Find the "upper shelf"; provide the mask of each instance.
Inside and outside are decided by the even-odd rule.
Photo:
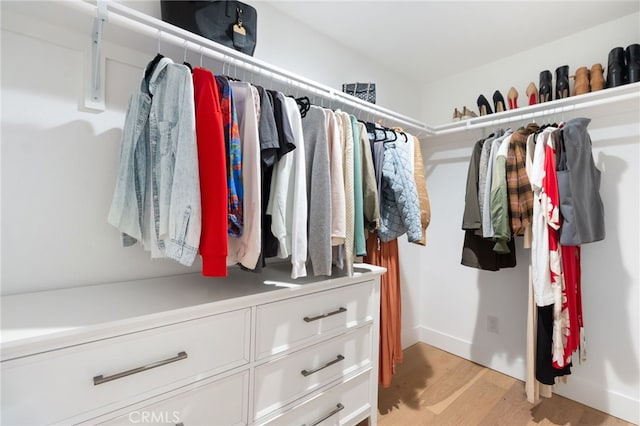
[[[635,101],[636,108],[640,103],[640,82],[584,94],[519,108],[442,125],[434,127],[429,127],[435,137],[436,136],[466,131],[467,130],[498,126],[512,122],[530,120],[538,117],[554,115],[561,115],[568,112],[609,104],[619,104],[629,101]]]
[[[285,70],[261,60],[251,57],[115,2],[100,0],[97,4],[106,9],[102,17],[107,26],[117,27],[115,37],[125,33],[129,44],[131,31],[138,34],[147,39],[180,47],[248,70],[266,75],[268,79],[275,79],[293,88],[305,90],[336,102],[344,106],[349,106],[400,126],[417,131],[416,135],[430,137],[498,126],[512,122],[529,120],[538,117],[563,114],[571,111],[596,107],[602,105],[620,105],[625,108],[628,102],[635,102],[636,109],[640,103],[640,83],[636,83],[520,108],[437,126],[432,126],[374,104],[369,103],[330,87]],[[76,0],[38,3],[39,7],[34,7],[32,2],[9,2],[3,6],[3,27],[7,22],[6,13],[12,9],[17,12],[43,19],[47,22],[56,22],[68,29],[87,32],[88,37],[93,31],[88,20],[78,19],[79,14],[98,20],[100,16],[99,9],[96,5],[96,0],[88,1]]]
[[[92,39],[91,45],[94,52],[91,70],[92,86],[96,92],[103,89],[99,68],[103,33],[103,23],[105,40],[128,46],[132,45],[131,33],[138,39],[143,38],[154,43],[147,43],[147,51],[152,45],[165,48],[169,45],[184,50],[185,57],[188,52],[220,62],[232,68],[264,77],[268,81],[285,85],[297,93],[301,92],[328,100],[330,105],[361,112],[381,120],[388,126],[400,126],[419,134],[430,134],[429,128],[423,122],[378,105],[370,103],[336,89],[235,50],[121,4],[115,1],[99,0],[39,2],[36,8],[32,2],[9,2],[9,8],[3,7],[3,12],[12,10],[23,15],[36,17],[48,23],[60,24],[66,29],[71,29],[82,32],[86,31],[87,37]],[[82,16],[93,19],[93,28],[87,25],[87,20]],[[7,22],[3,15],[3,23]]]

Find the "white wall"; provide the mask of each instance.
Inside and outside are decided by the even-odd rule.
[[[149,255],[138,246],[126,249],[121,247],[117,230],[105,222],[113,190],[124,116],[129,96],[138,85],[143,67],[157,52],[157,40],[145,38],[106,23],[104,37],[106,110],[97,114],[82,108],[84,75],[88,58],[92,17],[77,15],[52,2],[14,2],[2,1],[1,70],[2,115],[1,120],[2,156],[2,260],[1,276],[2,294],[7,294],[200,271],[200,262],[188,269],[168,260],[150,260]],[[257,2],[260,30],[256,57],[339,89],[341,81],[370,80],[380,83],[379,104],[416,114],[420,98],[406,95],[414,85],[396,79],[382,67],[368,64],[343,47],[279,13],[266,3]],[[158,1],[128,2],[127,4],[156,17],[160,15]],[[183,50],[163,42],[160,52],[182,62]],[[221,64],[205,58],[203,65],[218,73],[222,71]],[[188,58],[194,65],[199,64],[198,52],[189,52]],[[269,88],[272,82],[265,78],[256,80]]]
[[[464,233],[461,227],[467,169],[473,143],[492,129],[485,129],[426,139],[423,143],[427,180],[432,206],[432,219],[428,247],[422,249],[407,245],[403,247],[414,260],[404,273],[414,279],[404,285],[412,298],[402,300],[416,323],[405,322],[405,346],[419,339],[523,380],[525,369],[525,341],[529,251],[518,242],[518,267],[497,272],[480,271],[459,265]],[[581,116],[594,118],[589,128],[594,143],[594,159],[603,173],[601,192],[605,206],[607,234],[606,241],[583,246],[582,272],[584,314],[587,337],[588,362],[575,366],[568,385],[557,386],[558,393],[636,423],[640,422],[640,307],[639,230],[640,106],[636,100],[615,106],[611,105],[565,114],[557,120]],[[498,87],[505,93],[511,83],[524,88],[529,80],[536,78],[539,70],[567,63],[574,69],[579,65],[605,61],[610,48],[640,41],[639,15],[635,14],[558,41],[485,66],[475,68],[424,87],[423,106],[425,121],[431,124],[441,124],[450,121],[449,106],[475,103],[478,92],[488,97]],[[488,333],[487,315],[498,317],[499,333]],[[522,98],[519,105],[527,105]]]

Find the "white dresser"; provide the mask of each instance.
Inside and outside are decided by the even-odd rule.
[[[8,296],[1,298],[2,318],[1,378],[2,384],[1,423],[5,425],[78,424],[232,425],[355,424],[367,418],[376,424],[379,317],[379,278],[385,269],[359,264],[353,277],[289,279],[289,264],[271,264],[260,275],[231,269],[228,279],[207,279],[195,274]]]

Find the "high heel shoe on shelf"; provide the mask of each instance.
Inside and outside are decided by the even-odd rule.
[[[513,87],[511,87],[508,92],[507,95],[507,99],[509,104],[509,108],[510,110],[515,109],[517,108],[517,104],[518,94],[517,90]]]
[[[591,88],[590,87],[590,80],[589,69],[586,67],[579,67],[576,71],[575,75],[570,77],[574,78],[574,96],[584,94],[590,92]]]
[[[505,111],[506,109],[506,105],[503,97],[501,93],[497,90],[496,90],[493,95],[494,109],[496,113]]]
[[[534,105],[538,103],[538,90],[536,86],[533,82],[530,82],[526,89],[526,94],[528,98],[528,105]]]
[[[455,121],[459,121],[462,119],[462,115],[460,111],[456,108],[454,108],[453,119],[452,121],[457,122]]]
[[[567,65],[557,67],[556,72],[556,84],[555,99],[561,99],[566,98],[570,96],[569,85],[569,66]]]
[[[493,112],[490,105],[488,101],[484,96],[485,95],[480,95],[477,100],[477,103],[480,114],[480,116],[491,114],[493,113]]]
[[[540,73],[539,96],[539,103],[543,103],[552,100],[552,75],[549,70],[545,70]]]
[[[477,117],[476,113],[465,106],[463,108],[462,114],[462,118],[463,120],[472,118]]]
[[[602,64],[598,63],[592,65],[590,73],[590,88],[592,92],[604,89],[605,85],[604,73]]]

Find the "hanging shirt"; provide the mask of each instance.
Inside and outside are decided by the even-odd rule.
[[[193,69],[194,99],[196,118],[196,129],[202,216],[202,225],[199,249],[202,260],[202,275],[207,276],[227,276],[227,269],[226,260],[228,251],[227,242],[228,237],[227,228],[227,187],[225,143],[218,88],[213,74],[208,70],[197,67]]]
[[[564,220],[560,235],[562,245],[578,245],[603,240],[605,236],[604,209],[602,200],[599,194],[601,174],[593,160],[591,140],[586,128],[591,120],[585,118],[575,118],[566,123],[562,131],[567,163],[566,170],[558,173],[558,180],[561,202],[560,206],[562,214]]]
[[[364,222],[363,205],[363,192],[362,157],[360,141],[360,132],[356,116],[350,115],[352,132],[353,132],[353,160],[354,182],[354,226],[355,256],[366,256],[366,248]]]
[[[259,136],[261,151],[261,163],[265,166],[273,166],[277,159],[277,152],[279,149],[279,143],[277,129],[272,104],[271,95],[267,92],[261,86],[257,86],[260,102],[259,132]]]
[[[291,250],[291,218],[288,217],[287,206],[288,198],[294,195],[289,193],[289,187],[292,177],[292,172],[294,164],[293,152],[283,155],[275,165],[272,172],[272,176],[266,212],[271,218],[271,231],[273,235],[278,241],[278,251],[277,256],[283,259],[289,257]]]
[[[427,190],[425,173],[419,140],[415,136],[408,135],[409,139],[413,139],[414,149],[414,177],[418,194],[421,215],[422,235],[421,240],[416,242],[417,244],[426,245],[426,230],[430,223],[431,216],[429,196]]]
[[[344,147],[343,148],[343,160],[345,203],[346,223],[346,229],[344,249],[344,257],[348,276],[353,276],[353,271],[354,248],[355,240],[354,228],[355,212],[354,185],[354,166],[353,162],[354,158],[354,145],[353,132],[351,126],[351,119],[347,113],[341,111],[336,113],[340,118],[342,122]]]
[[[271,94],[260,86],[256,86],[260,100],[260,112],[258,122],[261,161],[260,164],[261,188],[261,231],[262,239],[260,255],[256,267],[252,270],[259,273],[265,265],[264,249],[267,244],[267,235],[272,235],[270,227],[270,216],[266,214],[267,205],[269,198],[269,191],[271,184],[271,175],[273,167],[277,160],[277,153],[280,147],[279,142],[276,122],[273,110],[273,100]]]
[[[380,240],[384,242],[389,241],[407,233],[409,242],[420,241],[422,234],[420,216],[420,209],[415,182],[409,171],[408,159],[405,155],[406,151],[396,148],[397,141],[384,143],[384,151],[381,194],[381,224],[378,234]]]
[[[533,183],[531,181],[532,176],[535,147],[535,141],[538,133],[533,133],[527,136],[525,162],[525,170],[531,186],[532,194],[532,215],[530,224],[525,227],[524,238],[523,244],[525,248],[532,248],[533,233],[532,232],[534,212],[535,207],[539,202],[536,197]]]
[[[511,137],[510,142],[506,165],[507,191],[509,202],[510,221],[511,231],[513,235],[524,235],[531,222],[532,211],[533,207],[533,194],[526,170],[526,146],[527,138],[529,134],[538,130],[538,125],[530,125],[525,129],[521,129],[513,133]]]
[[[509,249],[506,244],[511,238],[511,234],[509,226],[509,207],[507,190],[506,171],[506,164],[511,135],[508,135],[502,140],[496,153],[496,161],[493,170],[493,174],[491,182],[491,203],[490,207],[492,226],[494,232],[493,239],[496,243],[493,250],[500,253],[508,253]]]
[[[485,151],[485,147],[490,146],[492,142],[492,138],[488,138],[479,140],[475,143],[472,152],[470,161],[468,166],[465,196],[465,204],[463,213],[462,230],[482,230],[482,222],[480,210],[480,205],[483,199],[478,199],[480,195],[484,196],[484,187],[481,193],[478,188],[486,182],[486,164],[485,165],[485,178],[484,182],[480,182],[480,170],[481,165],[480,160]],[[488,163],[488,155],[487,153],[485,164]]]
[[[246,268],[251,269],[255,268],[261,251],[262,232],[261,225],[261,190],[260,167],[260,151],[258,123],[258,116],[256,107],[259,103],[259,95],[249,83],[243,82],[230,82],[230,87],[233,93],[237,114],[239,135],[241,143],[243,174],[243,197],[242,201],[243,221],[243,234],[238,237],[233,236],[228,239],[229,246],[227,263],[231,265],[239,263]]]
[[[481,206],[482,224],[483,238],[493,238],[494,234],[493,223],[491,213],[491,196],[492,180],[495,166],[497,159],[497,155],[498,149],[504,139],[512,133],[510,129],[501,137],[497,138],[492,142],[486,172],[486,177],[484,194],[484,198],[480,200]]]
[[[379,209],[379,200],[373,159],[367,129],[365,123],[358,123],[359,131],[359,138],[360,150],[362,154],[363,190],[363,210],[366,228],[370,231],[376,231],[379,227],[380,216]]]
[[[217,85],[218,85],[227,156],[228,214],[228,232],[229,236],[238,237],[242,235],[242,228],[243,224],[242,211],[243,188],[242,179],[242,159],[236,108],[232,92],[227,78],[223,76],[216,76]]]
[[[484,220],[484,202],[485,196],[487,175],[490,155],[492,144],[497,137],[501,137],[504,133],[503,129],[499,129],[496,134],[492,134],[486,138],[483,144],[479,159],[478,170],[478,177],[477,184],[478,188],[479,214],[481,226],[477,229],[482,229],[482,224]]]
[[[551,286],[553,297],[553,322],[552,345],[552,360],[554,368],[562,368],[567,364],[564,355],[564,349],[569,331],[569,316],[566,299],[563,295],[566,291],[562,263],[562,252],[559,239],[559,230],[561,223],[559,194],[556,171],[556,148],[560,135],[560,130],[556,129],[550,135],[545,146],[545,160],[544,167],[545,175],[543,181],[543,208],[546,213],[546,219],[549,235],[549,263]]]
[[[327,132],[327,137],[330,160],[331,192],[331,242],[332,246],[337,246],[343,244],[346,238],[346,201],[344,184],[343,145],[343,131],[342,120],[331,110],[327,109],[323,109],[325,116]]]
[[[263,241],[262,244],[262,261],[267,258],[276,257],[278,253],[279,245],[278,239],[273,235],[272,228],[272,217],[267,212],[268,200],[271,200],[271,187],[273,180],[274,165],[270,166],[266,165],[263,167],[262,180],[262,196],[264,201],[262,208]],[[295,149],[293,134],[288,116],[284,112],[284,108],[285,96],[280,92],[268,90],[272,102],[274,118],[278,137],[278,148],[276,151],[276,162],[283,158],[283,156]]]
[[[312,105],[302,121],[305,148],[308,204],[308,229],[307,238],[309,255],[315,276],[322,275],[331,276],[331,264],[332,260],[331,245],[331,182],[328,146],[324,112],[321,108]]]
[[[308,215],[307,208],[308,204],[307,195],[306,172],[306,151],[301,116],[296,101],[290,98],[286,98],[286,110],[290,120],[296,148],[291,154],[294,159],[293,169],[289,183],[286,210],[286,218],[287,234],[291,240],[291,248],[292,278],[306,277],[307,273],[305,264],[307,259],[307,219]]]
[[[147,78],[143,77],[139,90],[131,98],[127,110],[123,132],[116,184],[108,217],[108,221],[123,233],[123,246],[130,246],[147,235],[143,242],[147,250],[152,249],[187,266],[191,265],[198,251],[201,229],[201,211],[195,126],[194,94],[191,73],[186,66],[173,63],[169,58],[162,58]]]
[[[547,206],[546,195],[544,186],[545,176],[546,149],[547,141],[554,128],[548,127],[537,136],[530,180],[534,193],[534,198],[532,224],[532,231],[533,235],[531,255],[532,271],[532,277],[536,306],[543,307],[553,304],[554,300],[551,285],[551,274],[549,268],[549,232],[547,224],[546,211]]]

